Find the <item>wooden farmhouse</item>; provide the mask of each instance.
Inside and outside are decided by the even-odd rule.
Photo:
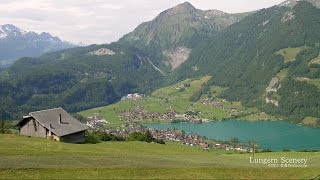
[[[25,136],[38,137],[50,139],[58,141],[73,143],[81,143],[85,141],[85,132],[88,128],[87,126],[81,123],[81,122],[74,118],[63,109],[61,108],[55,108],[53,109],[43,110],[29,113],[29,115],[23,117],[23,120],[18,123],[20,134]]]

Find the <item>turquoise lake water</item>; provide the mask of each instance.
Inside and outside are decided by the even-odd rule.
[[[223,121],[215,121],[207,123],[198,124],[190,123],[180,123],[158,124],[145,124],[145,126],[150,128],[165,129],[174,129],[184,130],[185,132],[199,134],[199,135],[218,140],[229,140],[234,137],[240,138],[240,142],[247,142],[250,140],[254,139],[261,149],[262,148],[266,149],[268,148],[274,151],[279,151],[285,148],[293,150],[312,149],[320,149],[320,128],[313,128],[305,127],[285,122],[279,121],[258,121],[252,122],[248,121],[227,120]]]

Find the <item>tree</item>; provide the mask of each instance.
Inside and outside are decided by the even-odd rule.
[[[235,137],[231,139],[230,142],[230,143],[233,147],[233,148],[237,147],[239,143],[239,139]]]
[[[150,131],[148,129],[146,132],[146,141],[148,142],[152,142],[153,141],[153,137]]]
[[[5,133],[5,124],[4,120],[0,120],[0,133]]]

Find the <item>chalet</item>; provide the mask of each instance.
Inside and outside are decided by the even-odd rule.
[[[79,121],[74,118],[63,109],[61,108],[55,108],[53,109],[43,110],[29,113],[27,116],[23,116],[23,120],[18,123],[20,134],[25,136],[38,137],[50,139],[58,141],[73,143],[81,143],[85,141],[85,131],[89,128],[83,124]]]

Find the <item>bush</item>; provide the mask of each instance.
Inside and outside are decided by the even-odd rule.
[[[287,148],[282,149],[283,152],[290,152],[291,150]]]
[[[13,133],[13,132],[11,131],[16,129],[13,124],[12,121],[10,121],[0,120],[0,133],[6,133],[4,134]]]
[[[161,144],[165,144],[165,141],[161,139],[154,139],[153,142]]]
[[[270,149],[264,149],[260,152],[272,152],[272,150]]]
[[[2,119],[0,122],[0,133],[5,133],[5,123]]]
[[[183,87],[179,89],[179,92],[181,92],[185,91],[185,88]]]
[[[85,138],[85,143],[92,144],[96,144],[100,142],[100,139],[98,134],[94,132],[87,132]]]
[[[100,138],[101,138],[101,141],[125,141],[125,138],[121,137],[122,136],[118,136],[111,134],[103,133]]]
[[[300,152],[320,152],[320,150],[316,149],[304,149],[302,150],[298,151]]]
[[[185,82],[184,87],[190,87],[190,83],[186,83]]]
[[[148,139],[146,134],[141,132],[134,132],[128,135],[130,136],[127,138],[127,141],[143,141],[147,142],[147,138]]]
[[[153,138],[151,133],[148,129],[145,133],[141,132],[134,132],[128,135],[130,136],[125,140],[128,141],[138,141],[149,142],[147,143],[153,142],[161,144],[165,144],[166,143],[162,140],[160,140]]]

